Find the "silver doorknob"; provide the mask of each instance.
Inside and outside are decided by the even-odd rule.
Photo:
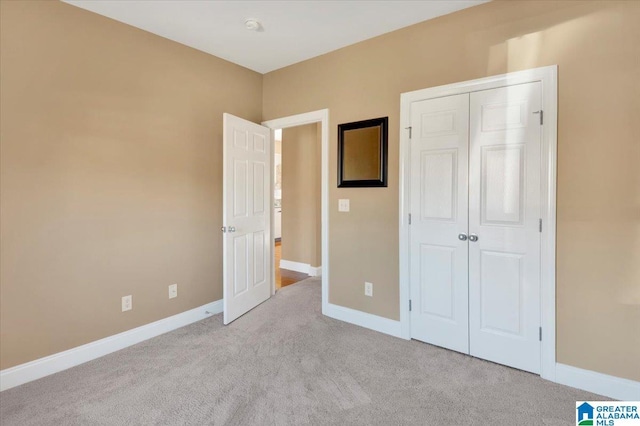
[[[468,237],[471,242],[475,242],[478,241],[478,236],[475,234],[470,234],[469,237]]]
[[[458,235],[458,239],[462,241],[466,241],[468,238],[466,234],[465,233],[461,233]]]
[[[236,230],[236,228],[234,227],[229,227],[228,230],[230,232],[235,232]]]

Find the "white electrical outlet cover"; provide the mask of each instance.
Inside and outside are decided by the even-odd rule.
[[[130,295],[122,297],[122,312],[128,311],[132,309],[132,295]]]
[[[338,202],[338,211],[341,212],[349,212],[350,210],[350,200],[348,199],[339,199]]]
[[[368,296],[372,297],[373,295],[373,284],[369,282],[365,282],[365,295]]]

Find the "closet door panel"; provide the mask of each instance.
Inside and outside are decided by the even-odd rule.
[[[539,337],[540,315],[540,172],[541,126],[537,112],[541,106],[541,83],[530,83],[471,93],[470,100],[469,220],[469,313],[470,351],[471,355],[536,373],[540,372],[540,346]]]
[[[457,235],[466,233],[468,217],[467,193],[468,127],[469,95],[465,94],[412,103],[411,109],[412,138],[411,143],[410,183],[411,199],[410,265],[412,309],[411,316],[411,334],[413,338],[457,351],[468,353],[468,301],[467,242],[459,239]]]

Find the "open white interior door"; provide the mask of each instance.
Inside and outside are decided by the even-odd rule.
[[[223,284],[224,324],[228,324],[270,297],[271,291],[270,280],[272,276],[271,199],[271,173],[272,165],[270,129],[226,113],[223,117]]]

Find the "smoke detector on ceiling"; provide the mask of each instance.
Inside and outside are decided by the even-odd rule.
[[[251,19],[245,19],[245,26],[247,30],[259,32],[263,31],[263,28],[261,24],[258,20],[249,18]]]

